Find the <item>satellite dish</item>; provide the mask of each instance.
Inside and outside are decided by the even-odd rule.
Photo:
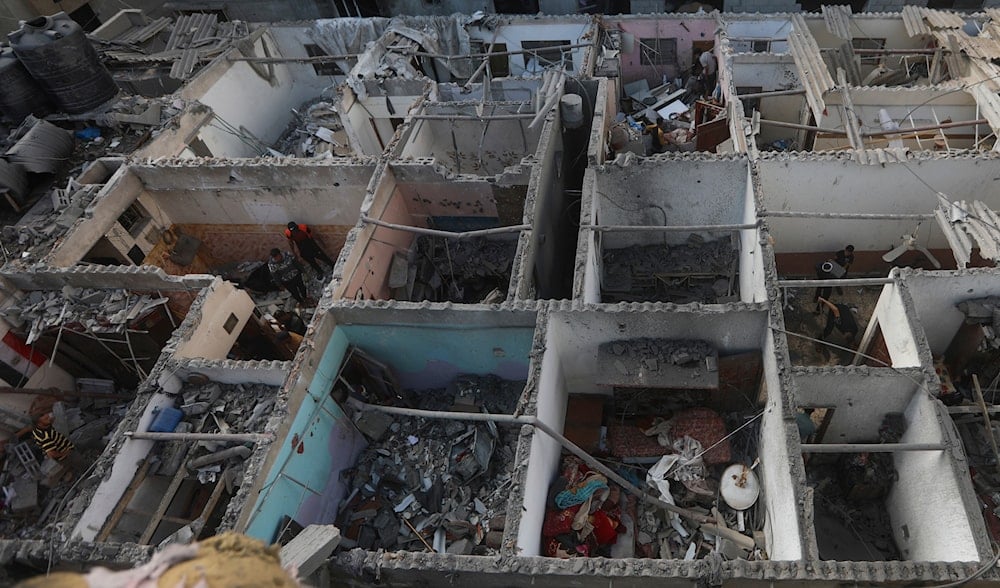
[[[746,530],[743,511],[753,506],[759,497],[760,487],[759,482],[751,467],[741,464],[733,464],[726,468],[721,477],[720,484],[720,494],[728,506],[737,512],[738,520],[738,527],[741,532]]]

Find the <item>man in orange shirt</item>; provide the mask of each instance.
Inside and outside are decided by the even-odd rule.
[[[314,238],[310,228],[305,224],[298,224],[293,221],[288,223],[284,233],[289,242],[293,252],[297,251],[299,255],[312,267],[319,276],[324,276],[321,266],[316,262],[317,258],[333,269],[335,264],[321,248]]]

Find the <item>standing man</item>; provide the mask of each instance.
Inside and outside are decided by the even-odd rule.
[[[711,49],[701,53],[699,57],[699,63],[701,66],[701,73],[705,83],[705,91],[709,96],[714,95],[717,81],[717,61]]]
[[[305,305],[308,295],[307,290],[303,281],[301,268],[291,252],[282,253],[279,249],[275,248],[270,251],[270,259],[268,263],[268,268],[274,280],[287,289],[290,293],[300,304]]]
[[[835,253],[835,261],[844,269],[843,274],[839,277],[847,279],[849,269],[855,259],[854,253],[855,249],[854,246],[849,244],[844,249],[840,250]],[[843,294],[843,289],[839,285],[837,288],[837,294]]]
[[[284,233],[293,252],[297,250],[299,255],[316,271],[317,275],[322,276],[323,272],[316,260],[319,259],[329,266],[332,271],[336,265],[323,250],[316,241],[308,225],[304,224],[298,224],[293,221],[288,223]]]
[[[827,319],[827,323],[821,338],[825,340],[835,329],[843,333],[848,344],[853,344],[859,329],[852,310],[848,305],[840,303],[835,304],[820,296],[819,302],[828,307],[829,311]]]

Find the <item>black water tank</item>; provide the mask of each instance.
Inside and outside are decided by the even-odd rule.
[[[13,50],[27,71],[47,92],[59,110],[72,114],[90,111],[114,97],[118,91],[117,86],[109,73],[103,66],[96,52],[80,26],[62,11],[51,17],[40,17],[23,22],[21,28],[8,35]]]
[[[45,93],[31,77],[9,47],[3,45],[0,49],[0,112],[16,124],[21,122],[28,114],[43,116],[51,111],[48,105],[48,99]]]

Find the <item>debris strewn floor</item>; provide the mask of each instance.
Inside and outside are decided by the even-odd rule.
[[[368,550],[438,551],[463,555],[497,553],[505,520],[509,486],[512,480],[517,430],[486,423],[470,423],[453,420],[433,420],[411,417],[391,417],[375,412],[363,412],[356,416],[359,428],[372,442],[360,457],[348,480],[349,497],[337,523],[345,533],[340,548],[359,547]],[[449,388],[404,392],[403,404],[423,409],[512,414],[526,382],[505,381],[493,376],[460,376]]]
[[[464,240],[449,240],[432,237],[422,236],[417,240],[416,259],[407,267],[405,262],[395,263],[390,281],[396,300],[470,303],[499,302],[506,298],[517,244],[517,240],[477,238]]]
[[[815,315],[816,305],[813,301],[814,289],[798,288],[786,288],[785,292],[784,309],[785,329],[791,333],[801,334],[820,340],[827,321],[827,310]],[[859,330],[858,338],[850,345],[837,330],[826,340],[839,346],[854,349],[865,331],[869,319],[874,311],[875,305],[881,292],[881,287],[846,287],[838,291],[835,287],[830,300],[835,303],[843,303],[856,308],[855,317]],[[789,335],[787,339],[790,357],[793,364],[822,366],[833,365],[848,365],[853,361],[854,353],[820,344],[805,338]]]

